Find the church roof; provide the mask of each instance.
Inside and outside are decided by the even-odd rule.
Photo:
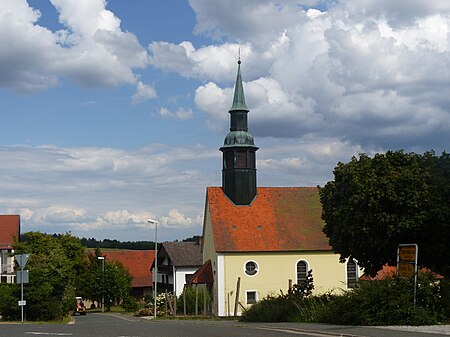
[[[331,249],[325,236],[322,231],[324,223],[321,217],[322,208],[317,187],[259,187],[256,199],[248,206],[236,206],[227,198],[220,187],[207,187],[207,201],[211,219],[215,248],[217,252],[256,252],[279,251],[330,251]]]
[[[11,249],[15,239],[19,240],[20,232],[20,215],[0,215],[0,249]]]

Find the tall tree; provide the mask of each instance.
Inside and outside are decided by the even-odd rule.
[[[359,158],[353,157],[349,163],[338,163],[334,170],[334,180],[327,183],[319,192],[323,209],[322,217],[326,223],[323,230],[335,252],[340,254],[341,260],[354,257],[367,273],[374,274],[386,263],[396,264],[396,248],[399,243],[417,243],[419,247],[419,263],[445,275],[450,275],[450,251],[447,246],[450,241],[450,156],[444,152],[439,158],[432,152],[427,152],[423,155],[398,151],[389,151],[384,154],[377,154],[372,158],[362,153]]]
[[[85,288],[85,292],[84,296],[100,303],[103,299],[106,308],[108,311],[114,302],[119,303],[128,296],[131,289],[131,281],[132,279],[128,270],[118,261],[99,260],[98,257],[102,256],[100,249],[96,249],[94,253],[88,255],[89,263],[89,270],[88,268],[89,281]]]
[[[28,320],[57,320],[62,318],[67,315],[72,308],[74,304],[75,289],[80,287],[79,282],[80,276],[84,275],[86,264],[83,254],[84,249],[79,240],[70,234],[62,234],[61,239],[55,238],[50,235],[37,232],[26,233],[27,239],[25,242],[15,244],[14,248],[17,254],[22,254],[29,253],[30,257],[26,266],[29,271],[29,283],[24,286],[24,297],[27,301],[26,310]]]

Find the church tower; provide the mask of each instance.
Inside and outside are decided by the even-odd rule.
[[[223,154],[222,185],[222,189],[226,196],[236,205],[250,205],[257,193],[256,174],[256,151],[259,149],[254,144],[253,136],[248,132],[248,124],[247,119],[249,110],[246,105],[243,88],[240,67],[241,62],[239,59],[233,102],[230,111],[230,131],[227,135],[224,141],[224,145],[219,149]]]

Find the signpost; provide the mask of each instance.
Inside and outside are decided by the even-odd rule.
[[[397,251],[397,273],[398,277],[406,278],[410,279],[414,277],[414,306],[416,303],[417,276],[418,266],[417,262],[418,258],[418,248],[417,244],[399,244]]]
[[[23,284],[29,282],[28,271],[23,269],[25,266],[29,258],[29,254],[21,254],[19,255],[15,255],[15,259],[20,268],[20,271],[17,271],[16,276],[16,283],[21,284],[21,299],[22,300],[18,301],[18,304],[21,308],[21,321],[23,324],[24,318],[24,306],[26,305],[26,301],[23,298]]]

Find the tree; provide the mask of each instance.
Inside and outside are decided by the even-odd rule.
[[[102,256],[100,249],[96,249],[94,253],[89,255],[88,282],[86,286],[86,291],[84,296],[100,303],[104,299],[106,308],[108,311],[113,303],[120,303],[122,300],[127,298],[131,289],[131,282],[132,278],[127,270],[120,262],[104,260],[104,272],[103,269],[103,262],[97,258]]]
[[[26,312],[28,320],[41,320],[45,321],[54,320],[59,320],[66,316],[73,307],[74,303],[75,290],[79,285],[79,276],[84,274],[86,265],[83,256],[84,249],[78,239],[69,234],[63,234],[60,239],[55,238],[50,235],[37,232],[26,233],[27,241],[15,244],[14,249],[17,254],[31,254],[26,267],[29,271],[29,283],[24,286],[24,297],[27,301]],[[15,297],[14,302],[9,305],[17,305],[17,301],[21,288],[17,286],[14,292]]]
[[[444,152],[439,158],[432,152],[427,152],[422,155],[400,151],[389,151],[384,154],[377,154],[372,158],[362,153],[359,158],[353,157],[349,163],[338,163],[334,170],[334,180],[329,182],[319,190],[323,211],[322,217],[326,223],[323,230],[335,252],[340,254],[341,262],[347,258],[355,258],[365,271],[373,275],[385,264],[396,264],[396,249],[398,244],[407,243],[417,243],[419,247],[419,264],[445,275],[450,275],[450,251],[447,246],[450,241],[450,156]]]

